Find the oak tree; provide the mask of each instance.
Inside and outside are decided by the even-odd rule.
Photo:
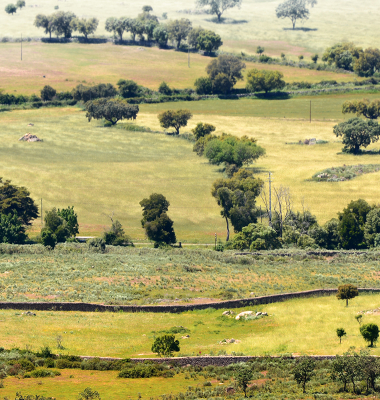
[[[158,117],[161,126],[166,129],[170,128],[174,128],[177,136],[181,127],[186,127],[188,122],[192,117],[192,113],[188,110],[168,110],[159,114]]]
[[[307,4],[309,4],[313,7],[317,2],[316,0],[286,0],[285,2],[280,4],[276,9],[276,14],[277,18],[288,18],[292,21],[293,29],[294,31],[297,20],[307,20],[310,13],[308,7],[307,9]]]
[[[221,17],[224,12],[229,9],[236,7],[240,8],[241,4],[242,4],[242,0],[197,0],[197,3],[198,7],[207,7],[207,5],[210,9],[211,13],[216,15],[218,19],[218,22],[221,22]]]
[[[128,104],[125,100],[119,99],[113,99],[102,98],[86,102],[86,116],[89,122],[93,119],[104,119],[113,125],[114,125],[120,120],[127,119],[131,119],[135,120],[139,111],[138,105],[132,105]]]

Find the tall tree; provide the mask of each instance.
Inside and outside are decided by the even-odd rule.
[[[47,16],[42,14],[38,14],[35,18],[34,25],[38,28],[42,28],[45,30],[45,34],[49,34],[51,40],[52,33],[54,28],[53,20],[53,16],[51,15]]]
[[[172,20],[168,22],[166,26],[168,32],[169,40],[175,41],[177,44],[177,49],[179,49],[182,41],[187,39],[189,32],[191,31],[192,25],[190,20],[183,18],[179,20]]]
[[[218,19],[218,22],[221,22],[221,17],[224,12],[229,9],[236,7],[240,7],[242,3],[242,0],[197,0],[197,3],[198,7],[203,7],[207,6],[211,8],[210,9],[211,13],[216,15]]]
[[[58,36],[64,35],[64,38],[70,38],[72,34],[72,29],[73,31],[71,24],[72,20],[76,18],[75,14],[71,12],[57,11],[59,12],[54,13],[52,23],[54,27],[53,32]]]
[[[377,119],[380,115],[380,100],[378,99],[371,101],[367,99],[363,99],[361,100],[347,101],[343,103],[342,110],[343,114],[351,113],[355,113],[358,117],[363,116],[368,119]]]
[[[250,366],[244,366],[246,367],[241,367],[236,370],[235,374],[235,378],[236,382],[241,389],[243,390],[245,398],[246,396],[247,398],[247,389],[250,382],[253,378],[253,373],[252,368],[248,367]]]
[[[211,193],[221,208],[221,216],[225,219],[226,223],[227,234],[226,241],[228,241],[230,235],[229,222],[230,220],[234,228],[235,232],[240,232],[243,228],[251,223],[257,223],[257,216],[256,199],[260,192],[263,185],[262,181],[254,177],[252,173],[243,169],[235,173],[231,179],[219,179],[214,182]]]
[[[89,122],[93,119],[104,119],[114,125],[120,120],[127,119],[131,119],[135,120],[139,111],[138,105],[132,105],[128,104],[125,100],[117,99],[110,99],[103,98],[95,100],[86,102],[86,116]]]
[[[307,20],[310,13],[308,7],[307,9],[307,4],[309,4],[313,7],[318,2],[315,0],[286,0],[285,2],[280,4],[276,9],[276,14],[277,18],[287,18],[291,19],[294,31],[297,20]]]
[[[97,18],[92,18],[88,19],[82,18],[83,19],[76,18],[71,21],[71,26],[74,31],[78,31],[79,33],[83,34],[86,40],[88,39],[88,35],[93,34],[94,34],[97,29],[99,21]]]
[[[125,17],[117,18],[111,17],[106,20],[105,28],[107,32],[113,32],[114,36],[119,36],[119,40],[122,41],[124,32],[128,30],[130,25],[130,19],[129,19]]]
[[[300,357],[297,361],[294,367],[293,374],[294,374],[294,378],[298,384],[302,385],[303,391],[303,393],[306,393],[306,383],[310,381],[314,374],[315,366],[315,360],[311,357]]]

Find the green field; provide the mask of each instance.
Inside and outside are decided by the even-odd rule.
[[[23,316],[21,311],[4,310],[0,311],[3,333],[0,345],[6,348],[29,346],[34,352],[44,345],[50,346],[54,352],[87,356],[138,357],[155,357],[150,349],[155,337],[163,334],[171,328],[181,326],[188,330],[189,339],[180,339],[184,334],[176,334],[180,342],[180,355],[230,354],[233,352],[246,355],[264,355],[299,354],[330,355],[341,354],[347,351],[349,347],[364,348],[365,343],[359,331],[359,324],[354,318],[358,312],[377,309],[380,295],[361,295],[354,299],[345,308],[345,301],[338,301],[335,296],[310,299],[294,300],[278,303],[234,310],[238,312],[250,310],[267,312],[269,316],[257,320],[245,321],[237,321],[233,318],[222,317],[223,310],[213,310],[195,311],[178,314],[134,313],[89,313],[48,311],[44,312],[36,312],[36,317]],[[363,323],[379,323],[379,314],[364,315]],[[336,335],[336,330],[341,326],[348,332],[341,345]],[[66,350],[57,350],[56,336],[62,336],[62,344]],[[219,344],[222,340],[233,338],[239,342],[231,344]],[[372,354],[380,355],[380,349],[376,347],[370,350]]]
[[[195,8],[195,1],[177,0],[167,0],[163,1],[153,0],[148,2],[153,8],[156,15],[161,16],[163,12],[168,12],[168,19],[188,18],[192,21],[194,26],[200,25],[207,29],[211,29],[221,34],[224,41],[226,50],[254,52],[258,44],[264,45],[268,50],[269,54],[279,55],[284,50],[289,55],[303,54],[307,55],[317,51],[321,53],[325,47],[341,40],[351,40],[362,46],[379,47],[379,28],[377,21],[377,4],[371,0],[365,0],[359,4],[354,0],[338,0],[334,2],[327,0],[320,0],[310,13],[310,18],[307,22],[297,24],[298,29],[292,32],[290,20],[277,20],[275,13],[279,0],[244,0],[241,9],[234,9],[225,13],[225,21],[221,24],[214,23],[214,17],[209,15],[191,15],[177,12]],[[21,33],[25,36],[43,36],[43,32],[32,25],[35,17],[38,13],[48,14],[53,13],[55,4],[59,6],[59,10],[75,12],[79,17],[97,17],[100,21],[97,35],[109,35],[104,29],[105,20],[109,17],[124,15],[128,17],[136,17],[147,1],[138,0],[130,4],[116,0],[109,1],[106,8],[102,1],[83,0],[79,1],[70,0],[63,2],[52,2],[48,0],[40,0],[35,4],[27,3],[27,7],[10,17],[2,11],[2,22],[0,36],[20,37]],[[5,0],[1,4],[1,11],[6,5]]]

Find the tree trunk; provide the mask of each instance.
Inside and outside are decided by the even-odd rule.
[[[292,21],[293,25],[293,30],[295,30],[295,27],[296,21]]]
[[[226,242],[230,241],[229,240],[230,233],[229,228],[229,222],[227,217],[225,217],[226,221],[227,229],[227,233]]]
[[[122,41],[123,33],[119,33],[120,41]]]
[[[306,383],[304,380],[303,385],[303,393],[306,393],[306,386],[305,388]]]
[[[221,13],[217,13],[218,22],[221,22],[221,16],[222,14]]]
[[[346,299],[346,307],[348,307],[348,299]]]

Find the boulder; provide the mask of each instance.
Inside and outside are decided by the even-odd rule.
[[[22,315],[31,316],[36,316],[36,314],[30,311],[25,311],[27,312],[22,313]]]
[[[44,141],[40,139],[35,135],[28,133],[27,133],[19,139],[19,141],[34,142],[41,142]]]
[[[225,311],[224,311],[222,315],[225,316],[229,316],[234,315],[234,312],[229,310]]]
[[[251,311],[245,311],[240,313],[236,316],[236,318],[234,319],[238,320],[243,317],[245,318],[247,315],[251,315],[255,312]]]

